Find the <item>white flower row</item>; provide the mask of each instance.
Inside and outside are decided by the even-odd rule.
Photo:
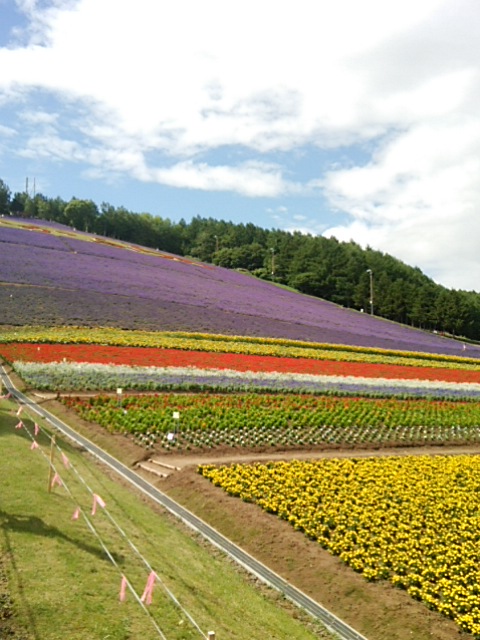
[[[143,367],[139,366],[60,362],[46,363],[32,363],[16,361],[14,366],[19,375],[29,384],[43,388],[61,388],[66,382],[68,388],[80,389],[85,388],[113,388],[119,386],[140,388],[149,384],[160,385],[180,385],[184,383],[200,384],[216,386],[261,386],[267,388],[291,387],[322,390],[329,389],[353,390],[357,387],[366,390],[377,391],[400,390],[405,393],[421,390],[426,394],[440,392],[455,395],[480,395],[480,383],[461,383],[433,380],[377,378],[331,375],[320,375],[284,372],[245,372],[227,369],[203,369],[195,367]]]

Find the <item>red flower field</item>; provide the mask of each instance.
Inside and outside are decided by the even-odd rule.
[[[344,362],[298,358],[220,353],[167,349],[87,345],[39,344],[11,343],[0,346],[0,355],[9,361],[44,362],[44,363],[61,361],[138,366],[177,367],[193,367],[207,369],[229,369],[239,371],[299,373],[317,375],[350,376],[376,378],[401,379],[438,380],[452,382],[480,383],[480,371],[453,369],[352,362]]]

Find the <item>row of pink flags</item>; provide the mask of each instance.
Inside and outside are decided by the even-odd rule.
[[[144,591],[140,599],[142,603],[150,605],[152,602],[153,591],[157,577],[155,571],[150,571]],[[98,507],[105,508],[106,504],[102,498],[97,494],[93,493],[93,501],[91,515],[95,516]],[[124,602],[126,598],[126,590],[128,583],[126,576],[122,575],[119,598],[120,602]],[[51,481],[50,490],[57,486],[62,486],[63,481],[56,470]],[[62,461],[66,469],[70,469],[70,461],[63,451],[61,453]],[[72,520],[78,520],[81,512],[81,508],[77,506],[72,516]],[[39,448],[37,441],[32,438],[32,443],[29,449],[34,450]],[[21,418],[14,428],[19,430],[25,426]],[[39,425],[34,422],[34,436],[36,437],[40,431]],[[18,417],[22,414],[23,407],[20,405],[15,415]],[[10,393],[0,396],[0,399],[7,399],[11,397]]]
[[[152,603],[153,591],[157,577],[155,572],[152,570],[148,577],[146,585],[143,593],[140,599],[142,603],[149,605]],[[120,591],[120,602],[124,602],[126,598],[126,590],[128,583],[126,578],[123,574],[122,577]]]

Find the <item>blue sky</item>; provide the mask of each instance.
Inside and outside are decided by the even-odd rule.
[[[479,0],[404,0],[400,3],[381,0],[294,0],[177,0],[173,3],[143,0],[0,0],[0,176],[14,192],[30,188],[49,197],[84,198],[176,220],[189,220],[195,215],[331,236],[386,252],[420,269],[446,287],[480,291],[480,41],[476,32],[480,17]]]

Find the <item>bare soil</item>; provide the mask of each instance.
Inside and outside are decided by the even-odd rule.
[[[190,510],[277,573],[332,612],[370,640],[450,640],[461,636],[470,637],[460,631],[455,623],[414,600],[405,592],[385,582],[371,583],[284,521],[254,505],[229,496],[198,473],[198,465],[207,463],[224,464],[276,460],[395,455],[436,455],[480,454],[480,446],[460,446],[410,447],[363,450],[341,449],[246,451],[229,449],[177,454],[158,451],[147,452],[125,436],[107,434],[103,428],[78,419],[55,400],[44,400],[46,406],[91,440],[134,468],[152,484]],[[139,468],[138,463],[154,457],[165,476],[161,478]]]

